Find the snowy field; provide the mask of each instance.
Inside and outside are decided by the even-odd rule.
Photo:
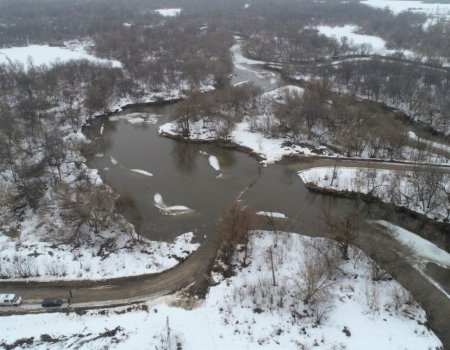
[[[441,16],[450,15],[450,3],[425,3],[421,1],[407,0],[362,0],[361,3],[369,6],[382,9],[389,8],[394,14],[398,14],[404,11],[421,12],[430,15],[434,15]]]
[[[211,288],[206,300],[187,304],[183,301],[170,297],[132,307],[89,311],[85,314],[57,313],[0,317],[0,347],[22,340],[22,348],[45,349],[95,349],[107,347],[113,349],[176,349],[176,343],[180,344],[182,349],[287,349],[410,350],[437,349],[443,344],[425,325],[426,319],[425,312],[412,301],[408,293],[395,280],[373,281],[371,275],[372,262],[358,251],[352,250],[351,259],[346,262],[339,260],[340,271],[336,271],[324,298],[305,304],[301,301],[305,284],[303,272],[310,262],[311,251],[332,242],[319,238],[309,238],[287,233],[275,234],[268,232],[258,232],[251,236],[251,264],[238,270],[236,276],[222,281]],[[277,283],[273,287],[270,261],[268,252],[272,246]],[[321,316],[318,324],[318,311]]]
[[[78,249],[68,244],[52,243],[40,240],[33,231],[36,227],[33,222],[28,222],[28,229],[24,229],[18,239],[12,239],[0,234],[0,278],[12,280],[34,280],[38,281],[87,279],[97,280],[161,272],[178,264],[180,259],[185,258],[198,248],[199,244],[192,244],[193,233],[188,233],[178,236],[173,243],[151,241],[143,238],[139,241],[133,240],[129,235],[105,231],[101,233],[102,238],[91,244],[82,244]]]
[[[420,175],[426,173],[421,173],[416,176],[411,172],[405,171],[401,171],[397,172],[389,170],[360,168],[328,167],[319,167],[299,172],[299,174],[305,185],[309,183],[321,188],[341,192],[348,192],[369,194],[378,198],[387,203],[392,203],[398,206],[403,206],[413,211],[426,215],[431,218],[436,219],[440,221],[449,219],[450,213],[450,202],[448,201],[446,192],[450,191],[450,183],[447,176],[443,176],[441,183],[436,183],[433,187],[434,191],[427,191],[425,187],[428,180]]]
[[[380,37],[362,34],[357,34],[360,29],[357,25],[333,26],[323,26],[325,25],[315,27],[320,33],[328,37],[333,38],[339,41],[346,37],[351,45],[358,46],[364,46],[368,52],[381,55],[391,55],[397,52],[402,52],[405,56],[409,57],[413,57],[414,53],[409,50],[390,50],[386,48],[386,42]]]
[[[92,62],[104,64],[110,64],[114,67],[122,68],[122,64],[119,61],[113,60],[100,59],[85,52],[82,47],[79,46],[75,48],[57,47],[53,47],[46,45],[31,45],[24,47],[20,47],[4,48],[0,49],[0,64],[8,64],[10,61],[14,63],[17,62],[27,67],[30,58],[34,65],[38,66],[46,64],[47,65],[58,62],[65,62],[73,60],[88,60]]]

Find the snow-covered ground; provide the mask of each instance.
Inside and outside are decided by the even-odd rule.
[[[299,175],[304,183],[309,183],[321,188],[341,192],[357,192],[366,194],[370,194],[380,199],[384,202],[406,207],[411,210],[441,221],[449,218],[450,214],[450,204],[446,192],[450,191],[449,175],[444,175],[440,182],[435,184],[430,192],[426,189],[427,179],[422,177],[423,173],[414,174],[409,171],[397,171],[378,169],[335,167],[318,167],[299,172]],[[432,180],[437,182],[437,177]]]
[[[413,57],[414,53],[409,50],[390,50],[386,48],[386,42],[380,37],[362,34],[357,34],[360,29],[357,25],[333,26],[335,27],[322,25],[315,27],[320,33],[330,38],[334,38],[340,42],[345,37],[349,40],[349,44],[356,46],[360,46],[364,45],[369,53],[374,53],[382,55],[389,55],[393,54],[397,52],[402,52],[405,56],[409,57]]]
[[[252,131],[251,124],[256,122],[257,117],[252,117],[252,121],[248,118],[242,122],[237,123],[229,138],[230,141],[236,144],[250,149],[264,159],[262,163],[267,164],[274,163],[289,155],[315,155],[317,154],[310,148],[290,143],[290,138],[271,138],[261,133]],[[204,127],[204,122],[201,120],[190,125],[190,140],[214,140],[218,138],[215,131]],[[163,134],[176,136],[179,135],[178,127],[175,122],[163,124],[159,129],[159,133]],[[261,120],[266,117],[260,117]]]
[[[283,102],[283,99],[287,93],[290,94],[297,94],[301,96],[303,95],[304,91],[304,89],[300,87],[293,85],[286,85],[284,86],[276,89],[262,94],[262,98],[271,101]]]
[[[155,12],[156,12],[162,16],[165,17],[172,17],[177,16],[181,13],[182,9],[180,8],[167,8],[165,9],[156,9]]]
[[[426,318],[425,312],[416,304],[411,302],[409,295],[395,280],[372,281],[371,272],[372,261],[355,250],[348,262],[340,261],[341,272],[337,271],[324,299],[307,304],[302,303],[302,290],[305,285],[303,273],[310,260],[311,252],[322,244],[327,244],[324,239],[314,239],[287,233],[275,234],[267,232],[256,232],[251,237],[251,263],[247,267],[238,269],[236,276],[222,281],[210,289],[205,301],[188,304],[186,308],[181,308],[186,302],[168,297],[136,306],[89,311],[85,314],[67,313],[55,313],[0,317],[0,343],[4,346],[17,340],[34,337],[27,346],[36,349],[62,349],[67,348],[90,349],[107,347],[113,349],[145,349],[177,348],[175,343],[180,343],[183,349],[321,349],[413,350],[434,349],[442,346],[441,341],[425,326]],[[273,287],[269,251],[271,247],[277,281]],[[321,322],[317,324],[317,311],[325,310]]]
[[[410,131],[408,133],[408,137],[412,140],[416,141],[429,147],[440,150],[450,153],[450,146],[443,144],[434,142],[417,136],[414,132]]]
[[[173,243],[151,241],[144,238],[138,241],[129,235],[105,230],[101,232],[101,237],[89,244],[82,244],[79,248],[66,244],[55,243],[45,239],[45,234],[38,234],[40,230],[35,216],[29,216],[33,219],[22,224],[23,228],[18,238],[10,238],[5,235],[0,235],[0,278],[46,281],[53,280],[70,280],[87,279],[96,280],[160,272],[178,264],[180,259],[185,258],[198,248],[199,244],[191,243],[193,236],[192,232],[178,236]]]
[[[394,14],[398,14],[404,11],[408,11],[419,12],[425,13],[429,15],[434,15],[441,16],[450,15],[450,3],[440,3],[437,1],[434,3],[425,3],[421,1],[411,0],[362,0],[361,3],[372,7],[384,9],[385,8],[389,8]]]
[[[274,163],[289,155],[318,155],[312,148],[292,143],[292,137],[286,135],[275,138],[256,130],[274,122],[274,116],[272,115],[271,106],[273,102],[282,103],[287,93],[303,95],[304,89],[293,85],[286,85],[265,93],[261,94],[261,115],[244,117],[243,121],[236,123],[229,136],[229,141],[249,149],[262,158],[264,164]],[[207,121],[199,120],[199,121],[190,123],[190,140],[213,140],[217,139],[217,133]],[[178,136],[180,133],[176,122],[169,122],[159,127],[159,134]],[[334,154],[321,145],[316,147],[329,155]]]
[[[24,47],[20,47],[4,48],[0,49],[0,64],[7,64],[10,62],[18,62],[27,67],[30,57],[34,65],[38,66],[46,64],[48,65],[57,62],[64,62],[74,60],[80,60],[84,59],[92,62],[106,64],[110,64],[114,67],[122,67],[122,65],[119,61],[113,60],[100,59],[85,52],[81,46],[68,47],[54,47],[46,45],[31,45]]]

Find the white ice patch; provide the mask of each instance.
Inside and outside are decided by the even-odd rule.
[[[102,153],[97,153],[96,152],[95,157],[99,158],[103,158],[104,156],[104,154]]]
[[[137,124],[142,123],[146,120],[145,119],[140,117],[135,117],[137,118],[131,118],[127,120],[128,122],[132,124]]]
[[[108,63],[115,67],[119,68],[123,65],[118,61],[101,59],[86,53],[80,49],[77,51],[62,47],[53,47],[46,45],[32,45],[24,47],[16,47],[0,49],[0,64],[6,64],[10,62],[18,62],[22,64],[26,67],[30,57],[32,60],[34,65],[38,66],[46,64],[51,64],[57,62],[66,62],[74,60],[80,60],[85,59],[92,62],[105,64]]]
[[[121,115],[117,115],[109,117],[109,121],[113,121],[113,122],[117,121],[124,120],[132,124],[139,124],[143,123],[152,124],[156,124],[158,120],[158,115],[147,113],[131,113],[129,114]]]
[[[104,129],[104,124],[103,122],[100,128],[100,135],[103,135]]]
[[[221,170],[220,169],[220,166],[218,158],[212,155],[210,155],[208,159],[210,166],[216,170],[217,171]]]
[[[192,213],[195,211],[183,205],[178,205],[170,206],[166,205],[160,193],[155,193],[154,198],[154,205],[165,215],[180,215]]]
[[[169,8],[167,9],[156,9],[155,12],[156,12],[162,16],[167,17],[172,17],[177,16],[181,13],[182,9],[180,8]]]
[[[118,163],[118,161],[112,156],[110,156],[110,160],[113,165],[117,165]]]
[[[220,163],[217,157],[209,154],[209,153],[200,150],[199,153],[200,154],[208,157],[208,161],[211,167],[217,171],[220,171],[221,167],[220,168]]]
[[[147,171],[139,169],[130,169],[130,172],[136,173],[142,175],[150,177],[154,176],[153,175],[153,174]]]
[[[286,219],[287,218],[285,214],[276,212],[270,212],[260,211],[256,213],[256,215],[261,216],[265,216],[269,217],[274,218]]]
[[[249,80],[244,80],[246,81],[242,81],[234,84],[235,87],[238,86],[249,83]]]

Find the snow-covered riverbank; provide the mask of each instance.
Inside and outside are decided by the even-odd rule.
[[[18,239],[13,239],[6,236],[0,236],[0,278],[9,281],[17,280],[38,281],[79,280],[98,280],[161,272],[174,266],[187,257],[198,248],[199,244],[191,242],[194,236],[191,232],[178,236],[173,243],[152,241],[144,238],[138,240],[126,234],[109,230],[102,231],[94,241],[89,244],[81,244],[78,248],[72,245],[56,243],[48,238],[41,240],[42,234],[37,226],[36,218],[30,215],[33,219],[24,223],[24,227]]]
[[[143,343],[150,348],[179,343],[183,349],[290,349],[307,348],[328,349],[336,348],[357,349],[418,349],[438,348],[442,345],[438,338],[427,328],[425,312],[411,300],[409,294],[395,280],[373,281],[371,277],[371,260],[353,249],[350,262],[338,261],[340,268],[326,293],[326,299],[320,298],[309,304],[303,304],[303,291],[305,286],[304,269],[310,263],[311,251],[329,242],[320,238],[310,238],[288,233],[255,232],[251,237],[251,265],[237,269],[237,275],[224,280],[212,288],[205,301],[189,303],[189,307],[183,309],[184,301],[167,298],[132,307],[90,311],[83,315],[61,313],[0,317],[0,327],[5,331],[0,334],[0,345],[11,344],[20,339],[30,339],[28,345],[36,348],[61,349],[76,345],[79,349],[98,348],[106,345],[110,348],[123,349],[141,348]],[[268,252],[272,249],[276,279],[276,287],[272,282],[271,264]],[[235,261],[239,265],[242,258],[240,254]]]
[[[447,194],[450,190],[449,175],[438,170],[430,171],[421,169],[417,172],[407,171],[396,171],[380,169],[329,167],[317,167],[298,173],[304,183],[326,190],[343,193],[347,192],[368,194],[378,198],[386,203],[391,203],[441,221],[449,219],[450,211],[450,204]]]

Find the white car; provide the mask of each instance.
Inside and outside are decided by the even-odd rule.
[[[21,304],[22,300],[23,299],[19,296],[15,294],[0,294],[0,306],[16,306]]]

